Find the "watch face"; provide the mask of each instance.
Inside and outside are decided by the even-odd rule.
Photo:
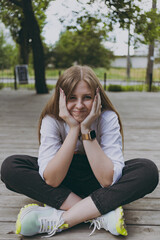
[[[91,139],[95,139],[96,138],[96,134],[94,130],[90,131],[90,133]]]

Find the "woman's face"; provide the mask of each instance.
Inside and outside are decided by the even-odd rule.
[[[74,90],[69,98],[67,102],[67,108],[69,112],[73,117],[76,121],[81,122],[87,117],[91,110],[94,98],[93,94],[87,82],[83,81],[80,81],[76,86]]]

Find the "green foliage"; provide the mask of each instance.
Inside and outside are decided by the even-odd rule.
[[[144,91],[148,91],[148,85],[132,85],[134,86],[128,85],[124,86],[122,85],[118,85],[110,84],[107,89],[108,91],[115,92],[120,92],[124,91],[122,92],[127,91],[125,92],[132,91],[136,91],[140,92]],[[151,91],[154,92],[159,92],[160,90],[160,86],[152,86],[152,87]]]
[[[5,0],[1,0],[0,3],[0,17],[1,21],[5,24],[5,26],[9,28],[11,34],[13,39],[20,47],[20,52],[19,56],[20,58],[20,62],[23,63],[28,64],[28,57],[30,50],[32,39],[31,41],[32,37],[30,35],[30,27],[26,21],[26,17],[24,15],[24,8],[23,3],[24,5],[24,0],[11,0],[7,1]],[[43,28],[46,23],[46,18],[45,11],[47,8],[51,0],[31,0],[35,17],[36,17],[39,27],[40,32],[42,32]]]
[[[5,37],[3,32],[1,30],[0,35],[0,69],[10,68],[12,66],[16,63],[17,56],[18,54],[17,48],[6,42],[6,37]]]
[[[108,87],[108,91],[111,91],[118,92],[122,91],[122,86],[120,85],[114,85],[110,84]]]
[[[118,85],[110,84],[108,87],[108,91],[115,92],[130,91],[141,91],[139,92],[144,91],[148,90],[146,89],[148,88],[144,85],[132,85],[134,86],[128,85],[124,86],[122,85]]]
[[[21,27],[20,24],[20,19],[22,19],[22,12],[21,8],[20,8],[16,6],[10,1],[1,0],[0,3],[0,18],[7,28],[8,26],[9,28],[9,29],[13,38],[13,39],[17,41],[18,35],[19,32]]]
[[[60,68],[65,67],[69,67],[75,62],[79,64],[92,66],[97,67],[99,66],[109,68],[111,60],[113,59],[113,53],[107,49],[103,45],[103,41],[107,36],[106,25],[100,26],[101,20],[93,17],[88,16],[84,16],[77,19],[77,27],[69,27],[66,31],[62,33],[59,40],[56,44],[54,50],[55,66]]]
[[[153,86],[152,84],[151,91],[154,92],[159,92],[160,90],[160,86]]]
[[[77,0],[78,3],[79,1],[79,8],[81,5],[81,10],[79,11],[73,11],[73,14],[74,18],[72,22],[74,22],[75,18],[84,15],[93,16],[97,18],[99,15],[99,17],[103,23],[105,22],[109,30],[112,31],[114,27],[115,23],[119,23],[120,28],[129,28],[129,24],[136,21],[137,14],[140,12],[140,8],[137,3],[137,2],[141,2],[141,0],[136,1],[130,0],[95,0],[81,1]],[[60,21],[64,23],[68,21],[68,18],[66,21],[65,17],[61,17]],[[86,5],[90,5],[89,9],[88,7],[87,9]]]
[[[36,85],[35,83],[37,93],[48,93],[48,90],[46,86],[45,79],[45,72],[44,55],[42,42],[40,34],[44,25],[46,17],[44,12],[48,5],[51,0],[11,0],[7,1],[3,0],[0,3],[0,8],[1,12],[2,20],[6,26],[9,26],[10,30],[15,41],[19,44],[20,48],[20,54],[21,63],[28,64],[29,60],[29,52],[32,47],[32,51],[34,60],[35,79]],[[5,20],[9,18],[9,22]],[[11,14],[7,15],[9,11]],[[13,18],[13,24],[11,23]]]
[[[1,90],[4,86],[4,84],[2,83],[0,83],[0,88]]]
[[[37,19],[41,32],[42,32],[44,25],[45,27],[46,21],[46,17],[47,17],[45,13],[45,11],[48,7],[51,1],[56,1],[54,0],[32,0],[33,8],[34,13]]]
[[[21,23],[24,21],[23,6],[23,0],[11,0],[7,1],[5,0],[1,0],[0,3],[0,17],[3,23],[9,28],[14,39],[17,41],[18,36],[21,29],[22,25]],[[41,30],[41,32],[43,28],[46,22],[45,23],[46,18],[45,11],[51,1],[52,0],[32,0],[33,9]]]
[[[151,9],[151,11],[147,12],[146,12],[143,14],[139,15],[137,19],[136,24],[135,32],[139,34],[143,34],[144,39],[137,39],[141,42],[145,44],[151,44],[155,41],[153,40],[160,40],[160,12],[157,12],[157,9]]]
[[[133,2],[135,1],[130,0],[124,1],[126,0],[104,0],[105,3],[108,8],[109,13],[108,18],[109,16],[110,23],[112,26],[116,23],[118,22],[120,26],[120,28],[127,29],[129,29],[131,23],[135,22],[137,17],[137,15],[140,11],[140,9],[138,5]],[[139,2],[142,0],[138,0]]]

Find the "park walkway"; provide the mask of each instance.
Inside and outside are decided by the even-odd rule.
[[[152,159],[160,170],[160,93],[148,93],[144,92],[140,93],[129,92],[127,93],[110,93],[108,94],[111,100],[117,109],[121,116],[124,128],[125,144],[125,150],[124,152],[125,160],[138,157],[144,157]],[[3,160],[3,159],[12,154],[27,154],[37,156],[38,152],[37,127],[38,120],[41,110],[51,95],[36,95],[34,91],[20,90],[15,91],[13,90],[5,89],[0,91],[0,166]],[[128,240],[150,240],[160,240],[160,187],[159,185],[155,191],[144,198],[124,206],[125,212],[125,216],[129,235],[125,238]],[[21,238],[14,233],[16,217],[21,207],[26,204],[33,202],[33,200],[7,190],[2,182],[0,182],[0,240],[27,239],[27,238]],[[90,231],[88,228],[88,224],[82,224],[67,231],[65,231],[56,235],[52,238],[58,239],[77,240],[93,239],[102,240],[122,239],[124,237],[115,237],[103,230],[97,231],[90,238],[89,235]],[[29,239],[41,239],[39,237],[28,238]]]

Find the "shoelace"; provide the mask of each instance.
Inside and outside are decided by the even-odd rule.
[[[88,235],[90,236],[94,233],[96,229],[100,230],[101,228],[101,224],[100,220],[96,219],[93,219],[91,222],[89,229],[90,228],[91,228],[93,224],[94,226],[92,232]]]
[[[55,234],[60,226],[64,223],[62,219],[60,222],[59,220],[57,224],[55,221],[46,219],[47,218],[42,218],[41,220],[40,218],[41,226],[39,234],[40,233],[46,233],[47,231],[48,235],[41,237],[44,238],[42,237],[48,238],[54,235],[55,235]]]

